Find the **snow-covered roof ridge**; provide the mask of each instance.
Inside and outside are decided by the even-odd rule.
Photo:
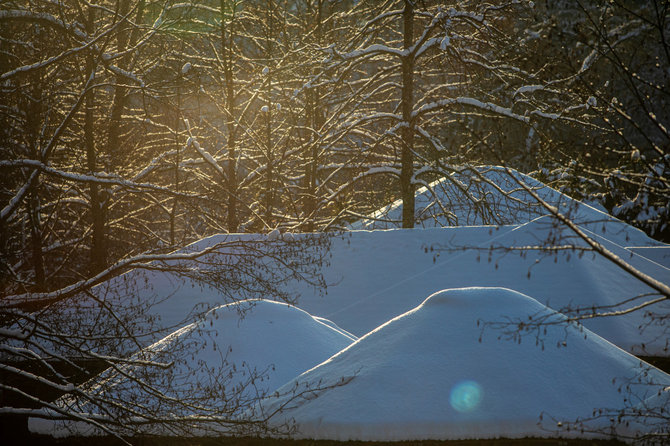
[[[607,233],[610,239],[616,238],[622,245],[659,246],[663,244],[650,238],[642,231],[627,224],[595,207],[572,198],[528,175],[502,166],[478,166],[461,169],[417,189],[416,194],[415,214],[417,227],[435,227],[492,224],[522,224],[549,213],[517,184],[521,182],[535,191],[543,199],[571,217],[578,224],[596,233]],[[396,201],[374,212],[368,220],[363,219],[351,224],[350,229],[382,229],[399,228],[401,224],[402,200]],[[480,202],[475,206],[473,199]]]

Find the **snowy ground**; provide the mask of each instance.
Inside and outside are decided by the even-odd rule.
[[[262,392],[304,390],[318,380],[336,387],[318,392],[307,392],[308,400],[291,402],[290,409],[272,420],[280,425],[288,416],[296,421],[302,437],[379,440],[567,436],[589,436],[568,423],[602,408],[621,409],[668,403],[670,377],[654,368],[645,375],[656,384],[644,383],[619,393],[620,386],[641,376],[640,361],[628,353],[669,356],[667,332],[639,311],[618,317],[586,320],[583,327],[550,326],[547,332],[522,332],[521,341],[512,334],[520,321],[557,320],[548,308],[567,313],[574,308],[609,307],[651,290],[605,259],[570,249],[549,253],[532,248],[583,243],[557,229],[550,218],[531,214],[511,214],[507,225],[447,227],[425,223],[423,229],[356,230],[332,236],[329,262],[320,270],[329,286],[324,296],[306,284],[289,280],[284,289],[298,300],[298,308],[263,300],[254,300],[240,323],[237,310],[250,302],[229,305],[216,289],[155,272],[131,273],[115,280],[109,290],[121,289],[124,283],[146,283],[133,291],[132,300],[157,299],[148,316],[158,317],[162,328],[185,327],[148,348],[150,353],[170,351],[174,345],[203,340],[200,329],[209,323],[217,336],[207,336],[208,347],[194,361],[222,360],[220,352],[228,352],[227,361],[266,372]],[[564,204],[582,218],[583,228],[616,254],[643,272],[663,282],[670,283],[670,248],[590,206],[569,201]],[[246,239],[250,236],[221,235],[198,242],[191,248],[201,248],[225,240]],[[300,244],[304,235],[284,235],[274,232],[267,238]],[[32,419],[30,427],[37,432],[52,432],[52,424]],[[269,411],[285,402],[282,396],[265,400],[260,408]],[[609,417],[592,421],[591,427],[609,432]],[[214,309],[202,320],[189,324],[187,319]],[[654,306],[651,310],[668,314],[668,303]],[[377,228],[378,221],[358,223],[361,228]],[[565,199],[546,187],[547,199]],[[392,215],[398,208],[391,206],[383,215]]]

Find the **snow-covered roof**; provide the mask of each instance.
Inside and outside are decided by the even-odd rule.
[[[325,317],[357,335],[362,336],[388,320],[415,307],[428,295],[442,289],[476,286],[499,286],[519,291],[558,311],[596,306],[609,306],[649,292],[649,288],[603,257],[571,250],[546,253],[529,249],[552,237],[556,229],[548,216],[522,225],[491,227],[484,226],[374,231],[352,231],[332,240],[330,264],[323,270],[329,289],[325,297],[310,296],[304,288],[299,288],[302,295],[299,305],[311,313]],[[591,319],[583,322],[586,327],[626,350],[638,354],[669,355],[665,326],[654,325],[642,310],[617,317]],[[594,234],[607,248],[642,271],[662,281],[670,282],[670,269]],[[670,312],[670,305],[665,303],[649,310],[659,312]],[[574,238],[569,241],[579,247],[584,244]],[[527,249],[509,251],[510,246]]]
[[[576,223],[585,228],[602,235],[625,246],[658,246],[659,242],[650,238],[640,230],[624,223],[596,207],[573,199],[529,176],[512,169],[496,166],[484,166],[455,172],[418,189],[415,195],[415,215],[416,227],[428,228],[435,227],[478,225],[513,225],[524,224],[548,213],[521,185],[526,186],[548,203],[567,215]],[[400,228],[402,221],[402,200],[398,200],[372,213],[369,219],[362,219],[350,225],[351,229],[362,229],[367,230]]]
[[[279,423],[292,418],[297,424],[300,438],[389,441],[427,439],[462,439],[543,437],[560,436],[588,437],[593,435],[573,428],[569,431],[556,427],[560,420],[564,426],[580,417],[590,418],[596,409],[624,408],[631,401],[637,403],[655,395],[670,383],[670,376],[653,368],[644,375],[645,364],[588,330],[582,331],[573,326],[549,326],[546,333],[528,333],[512,342],[498,340],[499,332],[483,329],[480,320],[503,320],[508,317],[527,320],[528,316],[552,312],[528,296],[503,288],[469,288],[443,291],[432,295],[416,308],[384,324],[325,362],[301,375],[279,389],[279,394],[296,387],[301,390],[333,387],[306,393],[306,397],[291,404],[273,419]],[[607,416],[586,424],[590,428],[601,429],[599,436],[609,436],[611,418]],[[268,412],[286,402],[284,397],[270,397],[261,403]]]
[[[570,244],[583,248],[584,243],[557,227],[547,215],[520,225],[353,231],[331,236],[328,260],[320,270],[327,285],[326,294],[317,292],[311,284],[289,279],[282,288],[297,301],[297,305],[314,316],[327,318],[357,336],[362,336],[388,320],[413,308],[427,296],[441,289],[475,286],[501,286],[519,291],[558,311],[580,308],[607,307],[650,292],[650,288],[602,256],[570,249],[546,253],[535,248],[543,246]],[[157,271],[141,271],[119,277],[99,290],[105,300],[117,299],[120,305],[146,301],[154,304],[146,310],[146,319],[151,321],[153,330],[173,330],[185,324],[188,317],[192,318],[226,302],[220,291],[211,286]],[[670,352],[665,326],[652,323],[645,310],[615,317],[590,319],[584,322],[588,328],[631,353],[668,356]],[[665,283],[670,282],[670,268],[661,262],[670,251],[668,246],[626,248],[598,233],[589,233],[605,247],[643,272]],[[194,245],[191,249],[200,249],[225,240],[245,239],[249,236],[229,234],[207,238]],[[670,306],[666,301],[648,309],[653,312],[669,312]],[[309,235],[293,234],[295,244]],[[146,345],[156,340],[146,336]],[[115,298],[114,290],[122,290]],[[274,296],[258,296],[273,300]]]
[[[220,379],[226,391],[212,401],[224,412],[230,411],[229,416],[238,415],[259,397],[267,394],[304,371],[318,364],[358,339],[329,321],[313,317],[301,309],[282,303],[265,300],[247,300],[214,308],[203,318],[178,330],[134,355],[134,359],[175,364],[169,371],[156,369],[171,388],[166,395],[183,401]],[[133,378],[146,383],[146,365],[128,365],[120,371],[109,369],[86,385],[93,386],[90,392],[110,401],[120,401],[124,410],[150,411],[159,415],[166,404],[151,393],[147,394]],[[85,423],[57,422],[32,418],[30,424],[31,431],[58,436],[65,436],[75,433],[81,435],[102,435],[101,431]],[[60,406],[74,410],[95,413],[97,409],[87,402],[78,399],[64,398],[57,402]],[[191,415],[187,408],[177,406],[184,413],[174,413],[173,409],[163,416],[184,416]],[[153,426],[148,426],[148,432],[158,433]]]
[[[305,390],[306,400],[292,400],[287,411],[272,419],[278,424],[295,417],[302,437],[336,439],[397,440],[551,436],[585,436],[579,429],[557,430],[557,418],[566,423],[605,407],[617,410],[644,404],[668,405],[670,377],[654,368],[646,374],[661,386],[636,385],[620,394],[619,387],[643,372],[638,359],[628,354],[670,356],[666,325],[656,323],[648,314],[668,315],[670,304],[665,302],[614,317],[585,319],[582,326],[559,324],[527,334],[528,322],[547,317],[554,321],[577,309],[605,308],[615,312],[635,305],[652,290],[610,261],[585,249],[584,242],[541,212],[504,213],[504,202],[496,207],[510,224],[491,226],[442,226],[438,214],[415,229],[357,230],[331,235],[328,261],[319,269],[329,287],[323,296],[312,285],[285,277],[283,291],[297,299],[298,308],[271,301],[277,296],[224,305],[220,289],[161,271],[131,272],[95,289],[109,303],[152,301],[138,326],[150,319],[156,333],[182,325],[180,330],[150,346],[143,354],[169,354],[193,343],[207,345],[175,372],[210,369],[224,358],[239,370],[265,371],[260,393],[280,391],[255,409],[272,410]],[[591,207],[565,197],[529,178],[525,178],[548,202],[569,209],[583,231],[638,270],[662,282],[670,283],[670,247]],[[263,241],[299,245],[309,234],[283,234],[277,230],[268,235],[228,234],[205,238],[186,249],[199,250],[224,241]],[[132,391],[118,375],[108,372],[98,379],[119,380],[110,392]],[[53,432],[53,423],[31,419],[31,430]],[[80,424],[67,423],[66,428],[85,435],[96,432]],[[418,193],[418,202],[432,210],[425,190]],[[609,429],[609,417],[596,420],[595,429]],[[522,200],[523,191],[509,191],[502,196]],[[383,212],[387,216],[400,211],[397,202]],[[316,392],[304,387],[320,380],[322,389]],[[360,227],[376,228],[380,221],[359,222]],[[522,338],[505,339],[520,326]],[[156,340],[148,336],[139,338],[146,346]],[[630,432],[647,427],[632,422]],[[432,184],[433,191],[442,188],[444,181]],[[234,249],[243,249],[244,243],[233,243]],[[76,311],[87,308],[85,301]],[[207,257],[199,266],[206,268]]]

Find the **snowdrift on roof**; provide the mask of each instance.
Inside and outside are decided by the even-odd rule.
[[[652,261],[664,266],[667,268],[670,268],[670,246],[666,245],[661,246],[645,247],[628,247],[629,250]]]
[[[137,342],[143,347],[150,345],[181,327],[191,323],[212,309],[223,304],[251,299],[269,299],[294,303],[300,298],[300,293],[285,294],[284,284],[297,282],[301,276],[311,280],[319,269],[321,257],[326,251],[320,246],[326,236],[317,234],[297,234],[295,238],[291,234],[283,233],[278,240],[269,234],[219,234],[202,239],[168,255],[168,260],[150,262],[151,268],[139,268],[115,277],[92,288],[91,293],[83,293],[73,298],[58,302],[43,311],[41,321],[47,325],[56,325],[64,332],[80,334],[90,339],[88,349],[103,354],[128,355],[137,351]],[[126,326],[132,326],[134,339],[128,339],[126,330],[113,318],[100,319],[100,313],[106,313],[108,306]],[[119,338],[118,344],[95,342],[95,336]],[[208,252],[197,259],[184,259],[190,254]],[[319,293],[312,284],[304,288],[310,294]],[[48,345],[49,349],[60,352],[59,345]]]
[[[530,249],[507,251],[507,248],[551,247],[569,244],[584,246],[583,242],[568,234],[559,235],[551,217],[541,217],[523,225],[432,228],[417,230],[355,231],[332,236],[328,262],[320,268],[328,287],[324,296],[311,285],[289,277],[282,286],[299,307],[313,315],[331,320],[343,329],[360,336],[418,305],[424,297],[442,289],[476,286],[497,286],[510,288],[532,296],[543,304],[562,312],[578,307],[609,306],[649,293],[651,289],[601,256],[569,250],[547,253]],[[152,328],[173,331],[173,326],[188,317],[193,320],[197,315],[223,303],[227,298],[216,288],[166,273],[154,271],[139,271],[119,277],[108,284],[119,306],[130,308],[125,302],[156,302],[144,312],[140,323],[147,319],[154,324]],[[668,356],[670,351],[664,325],[653,324],[643,310],[613,318],[585,320],[586,327],[613,343],[634,354]],[[665,283],[670,283],[669,269],[609,240],[600,233],[589,233],[610,250],[643,272]],[[208,238],[193,245],[193,249],[202,249],[220,241],[246,240],[245,235],[223,235]],[[670,311],[670,302],[663,302],[647,309],[658,314]],[[291,244],[301,247],[308,234],[295,234]],[[254,281],[253,276],[240,273],[238,280]],[[147,346],[156,340],[147,335],[142,340]],[[670,249],[665,245],[654,249],[660,251]],[[278,270],[281,275],[289,276],[289,272]],[[202,264],[203,272],[207,272],[208,264]],[[130,284],[130,292],[122,287]]]
[[[211,401],[206,402],[229,416],[240,413],[259,396],[267,394],[301,373],[325,360],[357,339],[329,321],[318,319],[295,307],[267,300],[253,300],[221,306],[210,311],[204,319],[186,326],[147,348],[133,357],[146,361],[175,362],[174,366],[167,370],[148,367],[126,367],[123,373],[134,377],[145,376],[147,372],[158,372],[159,376],[150,379],[160,381],[160,389],[169,388],[168,396],[172,396],[183,402],[204,403],[190,398],[203,395],[200,385],[206,386],[216,382]],[[141,413],[164,410],[165,402],[140,391],[137,382],[109,369],[94,380],[90,391],[100,397],[116,400],[121,403],[127,418],[135,408]],[[31,431],[56,435],[66,435],[73,431],[83,435],[100,433],[89,426],[78,423],[55,423],[32,418],[30,424]],[[97,412],[89,402],[60,400],[61,405],[85,412]],[[169,411],[168,415],[188,415],[187,409],[177,407],[184,413]]]
[[[549,214],[519,183],[523,184],[536,193],[544,200],[571,218],[576,223],[592,231],[600,233],[609,239],[626,246],[655,246],[660,244],[638,229],[631,226],[594,207],[571,198],[529,176],[512,169],[496,166],[485,166],[461,170],[418,189],[415,195],[415,217],[416,227],[428,228],[433,227],[476,225],[513,225],[526,223],[538,217]],[[368,220],[363,219],[352,224],[350,228],[367,230],[400,228],[402,224],[402,199],[376,211]]]
[[[561,312],[579,308],[591,310],[592,306],[609,306],[610,310],[636,305],[639,300],[617,307],[611,306],[652,290],[605,258],[577,250],[564,250],[545,252],[529,249],[542,245],[549,248],[569,243],[583,247],[584,243],[574,238],[557,240],[551,218],[542,217],[524,225],[496,227],[457,227],[416,230],[352,231],[332,240],[330,264],[323,269],[329,292],[324,297],[311,295],[303,288],[297,289],[303,296],[299,303],[300,307],[313,314],[325,317],[358,336],[362,336],[388,320],[417,306],[426,296],[443,289],[477,286],[506,287],[532,296],[543,304]],[[635,354],[668,356],[666,325],[653,324],[642,310],[616,317],[589,319],[584,322],[585,326],[616,345]],[[670,269],[651,261],[609,241],[598,234],[591,234],[607,248],[641,271],[665,283],[670,282]],[[650,306],[649,311],[664,314],[670,311],[670,301]],[[527,249],[509,251],[510,247]]]
[[[670,383],[670,376],[654,368],[647,370],[642,384],[635,384],[643,370],[640,361],[589,331],[581,331],[573,326],[548,326],[547,333],[523,332],[521,339],[498,340],[502,332],[489,327],[482,333],[481,321],[499,321],[514,317],[526,322],[529,316],[550,311],[532,298],[510,290],[498,288],[449,289],[432,295],[416,308],[378,328],[328,360],[283,386],[279,391],[286,392],[295,388],[307,392],[304,398],[289,405],[289,409],[272,419],[278,423],[294,418],[301,438],[387,441],[391,440],[547,437],[556,435],[558,429],[561,436],[591,436],[578,431],[559,431],[556,420],[573,421],[580,417],[591,417],[595,408],[626,408],[626,398],[638,401],[655,394]],[[603,429],[602,437],[610,434],[609,417],[592,421],[590,428]],[[265,410],[272,411],[286,402],[281,396],[269,398],[262,403]],[[309,393],[311,387],[322,387],[339,382],[347,384]],[[619,391],[620,384],[631,382],[630,390]]]

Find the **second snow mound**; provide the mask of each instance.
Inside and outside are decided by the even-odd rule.
[[[592,417],[594,410],[604,408],[617,410],[655,394],[670,383],[670,376],[645,364],[591,332],[564,324],[554,325],[508,340],[503,329],[488,327],[482,332],[483,322],[527,320],[552,311],[528,296],[504,288],[466,288],[441,291],[427,298],[420,306],[384,324],[328,360],[280,388],[279,394],[300,394],[305,397],[289,401],[283,396],[265,399],[262,409],[270,414],[286,403],[285,410],[273,418],[277,424],[293,418],[300,438],[385,441],[431,439],[475,439],[598,435],[579,433],[581,426],[572,425],[570,431],[560,430],[580,417]],[[608,416],[594,420],[584,427],[595,428],[606,436],[611,432]],[[553,315],[550,320],[559,321],[562,315]]]
[[[128,433],[174,434],[185,435],[216,433],[235,433],[236,424],[227,421],[237,418],[257,400],[306,370],[319,364],[357,339],[328,320],[316,318],[296,307],[270,300],[245,300],[212,309],[201,319],[180,329],[134,355],[130,361],[158,362],[171,365],[168,369],[134,364],[109,369],[82,387],[84,397],[59,399],[56,404],[71,415],[94,419],[110,411],[118,411],[117,416],[127,420]],[[29,428],[34,432],[59,437],[69,435],[100,435],[104,433],[91,423],[43,420],[35,416],[29,420]],[[194,431],[189,417],[201,417],[212,421],[199,431]],[[149,412],[149,417],[139,416]]]

